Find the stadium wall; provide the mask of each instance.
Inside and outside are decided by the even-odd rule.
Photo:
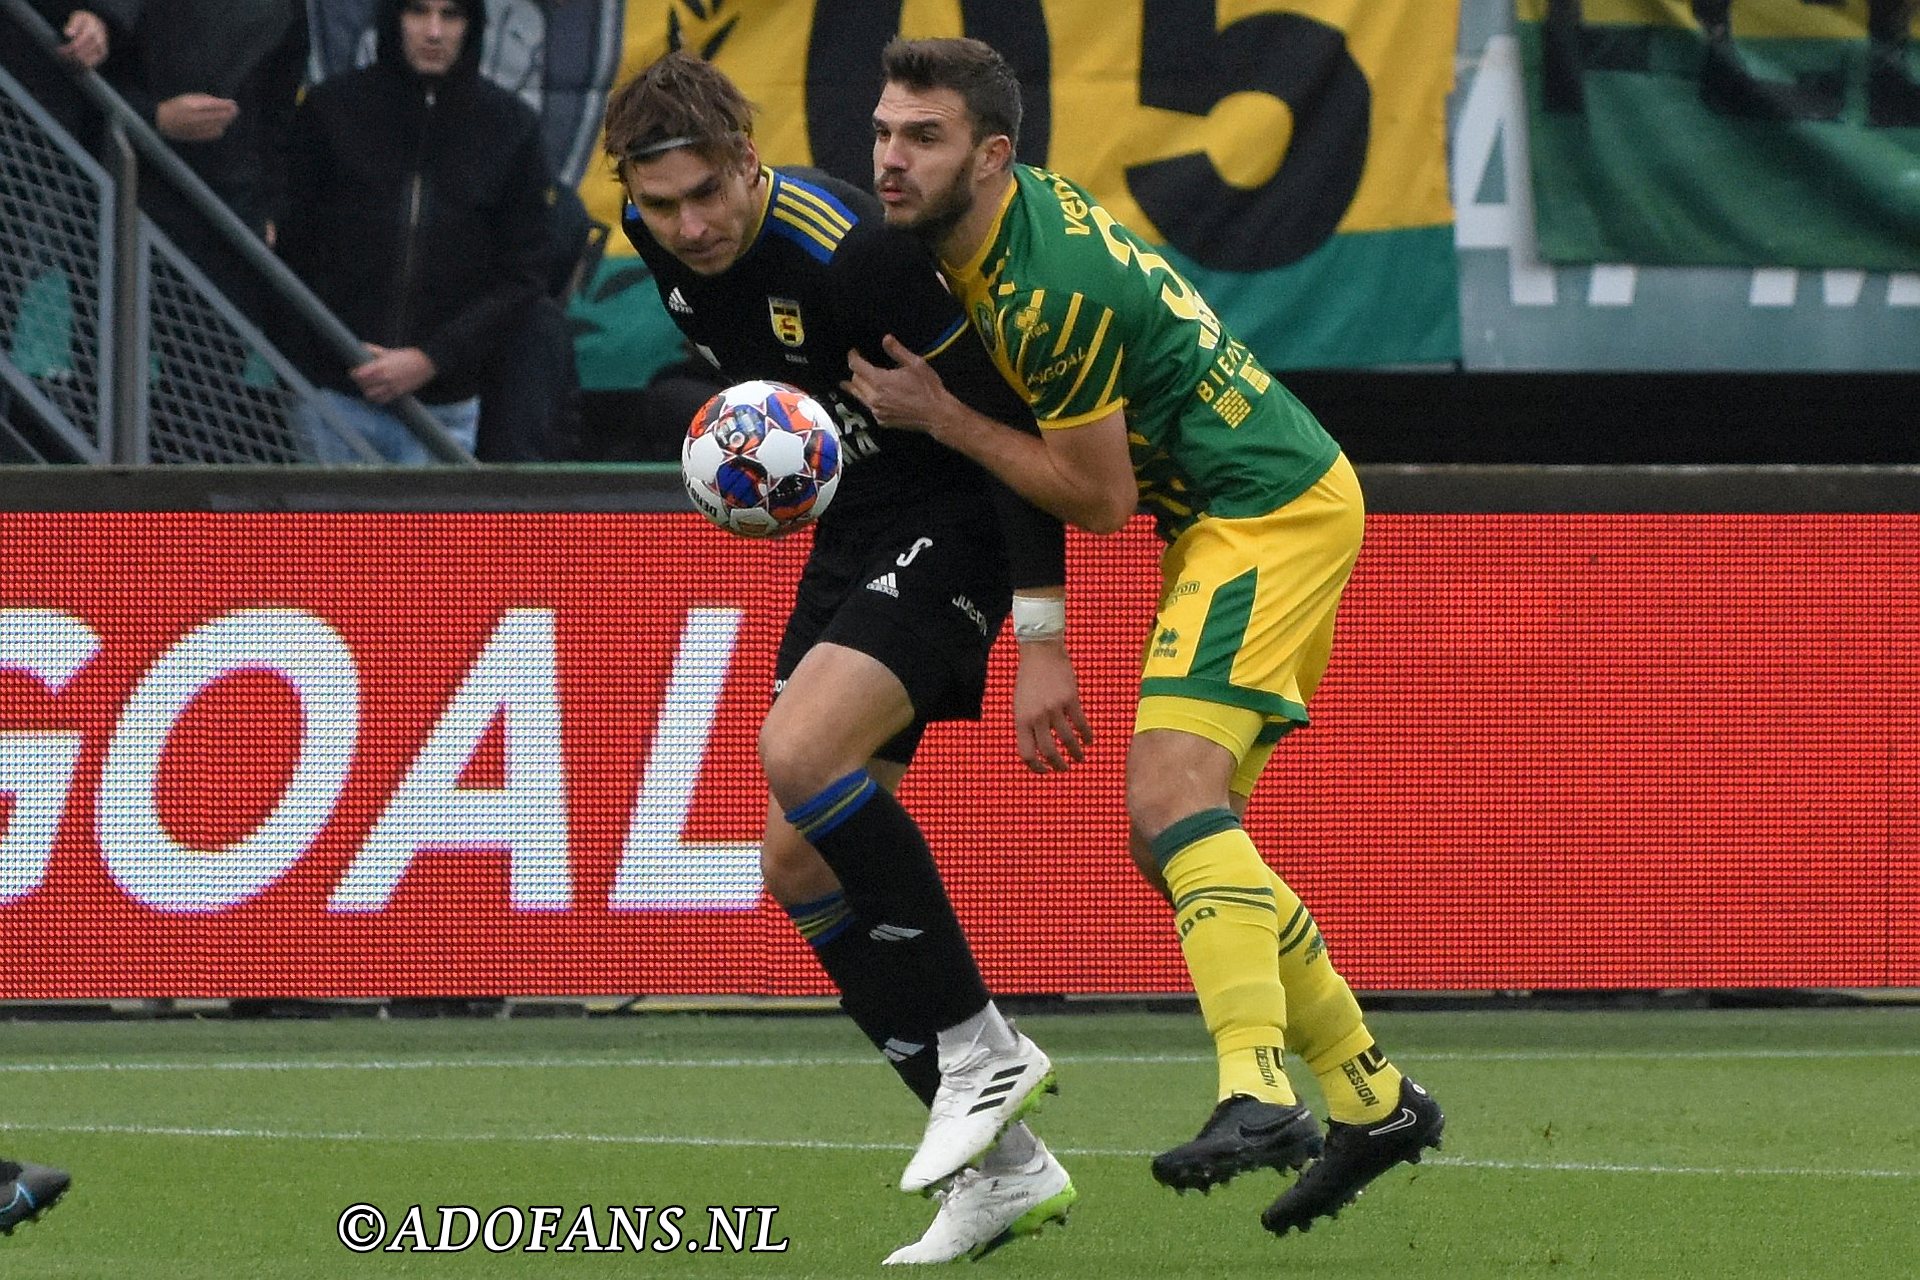
[[[33,965],[8,965],[0,998],[824,994],[824,982],[783,916],[758,893],[754,843],[763,806],[752,741],[801,544],[732,541],[687,512],[671,472],[334,473],[231,469],[9,473],[0,478],[0,522],[10,554],[0,625],[0,930]],[[1309,901],[1353,985],[1378,990],[1920,986],[1920,541],[1920,472],[1912,469],[1365,468],[1371,523],[1313,725],[1283,747],[1249,818],[1257,841]],[[1187,985],[1165,912],[1128,868],[1120,796],[1131,682],[1154,591],[1157,543],[1142,522],[1118,536],[1072,543],[1074,653],[1099,744],[1071,776],[1034,779],[1017,766],[1004,707],[1014,656],[1002,643],[986,723],[933,732],[903,794],[927,827],[993,986],[1006,994],[1175,993]]]

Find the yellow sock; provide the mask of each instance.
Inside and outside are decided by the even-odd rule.
[[[1387,1060],[1363,1028],[1358,1049],[1339,1048],[1308,1066],[1313,1070],[1327,1100],[1330,1118],[1345,1124],[1372,1123],[1391,1114],[1400,1103],[1402,1073]]]
[[[1281,1065],[1287,998],[1273,963],[1278,922],[1264,864],[1231,810],[1215,808],[1180,820],[1152,843],[1171,893],[1183,954],[1219,1059],[1219,1098],[1241,1092],[1271,1103],[1293,1104],[1297,1099]]]
[[[1280,923],[1278,975],[1285,992],[1289,1020],[1287,1046],[1307,1062],[1320,1084],[1332,1118],[1344,1123],[1363,1123],[1383,1118],[1398,1105],[1401,1073],[1380,1054],[1350,988],[1334,968],[1316,924],[1297,895],[1269,867],[1266,881],[1275,898]]]

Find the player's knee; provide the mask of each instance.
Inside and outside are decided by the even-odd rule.
[[[1153,840],[1175,822],[1196,810],[1192,795],[1174,779],[1146,770],[1134,770],[1128,778],[1126,799],[1130,828],[1130,846],[1134,851],[1136,863],[1144,856],[1150,860],[1152,855],[1148,850]]]
[[[1234,766],[1233,755],[1210,740],[1188,733],[1151,733],[1137,736],[1129,754],[1126,784],[1126,799],[1132,840],[1137,844],[1150,844],[1175,824],[1198,813],[1231,805],[1230,783]]]
[[[770,716],[761,726],[758,738],[758,754],[762,769],[774,797],[783,809],[790,810],[806,802],[850,769],[836,769],[838,762],[827,757],[799,731],[776,716]]]

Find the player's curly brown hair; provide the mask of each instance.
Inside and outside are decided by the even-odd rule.
[[[618,176],[624,164],[685,146],[717,165],[736,164],[745,158],[752,134],[754,109],[735,84],[713,64],[683,51],[674,51],[657,60],[611,94],[606,111],[603,147]]]

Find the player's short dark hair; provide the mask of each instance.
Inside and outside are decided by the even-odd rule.
[[[752,134],[754,108],[735,84],[713,64],[683,51],[673,51],[657,60],[611,94],[605,114],[604,148],[618,173],[623,165],[684,146],[719,166],[743,160]]]
[[[1000,133],[1008,137],[1017,149],[1023,110],[1020,82],[1007,61],[987,43],[969,38],[939,38],[912,40],[896,37],[886,45],[882,55],[885,77],[889,83],[898,83],[914,90],[949,89],[959,93],[973,122],[975,142]]]

